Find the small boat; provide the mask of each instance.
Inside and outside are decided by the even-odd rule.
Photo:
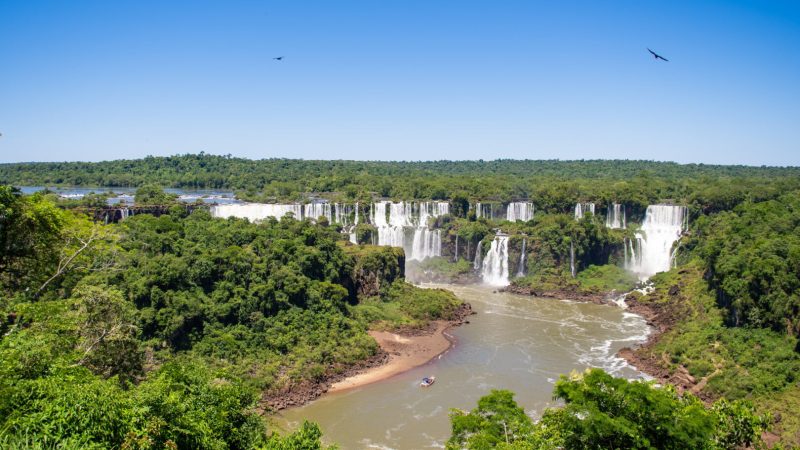
[[[422,387],[428,387],[432,385],[435,381],[436,377],[434,376],[430,376],[432,377],[424,377],[421,382],[420,385]]]

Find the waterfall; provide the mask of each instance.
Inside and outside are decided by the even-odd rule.
[[[441,231],[434,228],[431,220],[449,213],[449,202],[422,202],[418,203],[381,201],[373,204],[368,219],[377,229],[377,239],[373,239],[373,244],[404,248],[408,260],[422,260],[430,257],[441,256]],[[329,223],[336,223],[342,226],[342,232],[347,234],[350,242],[357,243],[356,227],[360,220],[359,204],[355,202],[355,206],[336,203],[315,202],[307,204],[266,204],[250,203],[215,205],[210,208],[212,217],[232,217],[247,218],[253,223],[270,217],[279,219],[291,212],[298,219],[306,218],[315,221],[320,217],[326,217]],[[127,217],[129,213],[122,211],[123,217]]]
[[[528,221],[532,219],[534,215],[534,207],[533,203],[519,202],[513,202],[508,205],[506,217],[507,221]]]
[[[629,258],[628,245],[629,245],[628,238],[624,238],[623,243],[623,250],[624,254],[623,257],[623,261],[625,269],[628,269]]]
[[[493,286],[506,286],[509,284],[508,259],[508,236],[498,234],[492,242],[490,249],[483,262],[482,267],[483,282]]]
[[[445,202],[421,202],[419,205],[419,215],[418,226],[428,226],[429,218],[434,218],[449,214],[449,203]]]
[[[279,219],[290,213],[297,219],[302,219],[303,205],[299,204],[272,204],[246,203],[244,204],[220,204],[212,206],[210,210],[212,217],[220,217],[225,218],[232,217],[245,218],[253,222],[257,222],[265,219],[271,217]]]
[[[332,212],[331,209],[331,205],[327,203],[310,203],[305,205],[304,212],[304,217],[316,221],[320,217],[326,217],[329,223],[333,222]]]
[[[413,203],[399,202],[395,203],[389,202],[389,225],[397,227],[410,227],[414,226],[412,221],[413,211]]]
[[[382,202],[372,204],[370,221],[375,227],[379,227],[388,225],[387,219],[387,206],[389,202]]]
[[[408,260],[420,260],[441,255],[441,230],[429,228],[429,219],[438,217],[449,213],[449,202],[423,202],[416,204],[409,202],[396,202],[383,201],[373,204],[373,217],[372,221],[378,231],[378,245],[385,245],[404,248]]]
[[[595,212],[595,203],[577,203],[575,207],[574,214],[575,220],[581,220],[584,216],[586,212],[591,212],[594,216]]]
[[[608,207],[606,219],[606,227],[614,229],[626,229],[626,214],[625,209],[619,203],[614,203]]]
[[[353,206],[338,203],[334,203],[334,208],[333,223],[337,223],[343,227],[346,227],[350,225],[350,217],[353,212]]]
[[[647,209],[645,218],[640,231],[635,234],[635,244],[629,240],[627,259],[625,265],[627,269],[638,275],[641,280],[645,280],[656,273],[666,271],[671,268],[674,255],[672,248],[688,225],[688,212],[686,206],[662,205],[650,205]]]
[[[436,257],[441,256],[441,230],[437,229],[430,229],[430,219],[434,219],[441,216],[449,214],[449,203],[445,202],[420,202],[417,207],[418,213],[416,222],[411,252],[409,256],[409,260],[422,260],[431,257]]]
[[[571,240],[570,245],[570,269],[571,275],[574,279],[576,276],[575,255],[574,246],[573,242]]]
[[[404,225],[409,220],[405,217],[406,209],[404,203],[395,204],[387,201],[384,201],[373,204],[373,223],[376,227],[378,231],[378,245],[397,247],[404,247],[405,241],[405,234]],[[387,210],[389,214],[387,219]]]
[[[475,207],[476,215],[476,219],[485,218],[489,220],[494,220],[493,211],[492,204],[483,204],[478,202]]]
[[[456,234],[455,239],[455,253],[454,262],[458,262],[458,250],[459,238],[458,234]]]
[[[480,240],[477,246],[476,245],[476,250],[474,259],[473,264],[473,268],[476,272],[477,271],[482,269],[482,246],[480,242]]]
[[[522,247],[522,252],[521,250],[519,265],[517,273],[517,277],[524,277],[525,275],[526,252],[526,238],[523,238]]]
[[[634,270],[632,269],[641,263],[640,254],[636,252],[632,239],[625,238],[625,269],[632,271]],[[639,245],[637,240],[636,246]]]
[[[412,249],[409,258],[411,260],[422,260],[431,257],[441,256],[441,245],[440,230],[429,230],[427,227],[414,229],[414,233]]]
[[[353,225],[350,228],[349,237],[349,241],[354,244],[358,244],[356,232],[356,227],[359,223],[359,204],[360,203],[356,202],[354,207],[355,211],[355,216]]]

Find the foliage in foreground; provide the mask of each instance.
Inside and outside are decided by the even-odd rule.
[[[709,408],[691,394],[680,395],[671,387],[657,387],[652,382],[632,381],[613,377],[599,369],[591,369],[581,375],[562,376],[556,384],[553,397],[565,401],[565,407],[546,410],[541,420],[534,423],[516,403],[510,391],[496,390],[479,400],[478,407],[470,412],[451,410],[452,437],[447,442],[447,449],[469,448],[477,450],[497,448],[516,449],[606,449],[615,448],[638,449],[732,449],[759,443],[762,430],[766,429],[767,417],[758,416],[750,404],[740,401],[720,400]]]
[[[367,290],[379,302],[395,306],[400,313],[396,321],[424,324],[427,319],[446,318],[459,303],[450,293],[420,290],[403,282],[397,251],[381,247],[362,248],[356,255],[343,250],[335,230],[305,221],[289,219],[253,224],[243,220],[215,220],[202,210],[189,215],[178,209],[159,217],[137,215],[120,224],[98,225],[77,214],[57,208],[45,195],[24,196],[9,187],[0,187],[0,448],[229,449],[319,447],[319,428],[309,425],[287,437],[269,436],[261,417],[263,392],[279,391],[298,383],[313,383],[375,353],[377,345],[366,332],[370,319],[355,310]],[[391,325],[396,318],[381,317]]]

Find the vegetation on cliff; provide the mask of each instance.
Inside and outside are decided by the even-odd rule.
[[[422,291],[404,283],[404,253],[399,249],[347,244],[335,227],[287,218],[254,224],[235,219],[212,219],[206,211],[170,207],[159,218],[143,213],[118,224],[101,225],[64,206],[103,205],[104,193],[56,205],[48,194],[24,196],[9,186],[0,186],[0,445],[10,448],[36,446],[160,448],[166,445],[206,448],[286,448],[286,442],[319,442],[319,429],[310,423],[292,437],[269,437],[259,414],[271,399],[340,375],[379,352],[366,328],[403,329],[458,315],[459,300],[442,291]],[[305,200],[310,195],[368,203],[379,197],[402,199],[448,199],[452,214],[435,219],[442,232],[443,257],[418,264],[415,270],[442,273],[455,278],[469,276],[476,251],[485,251],[499,226],[509,237],[509,270],[516,288],[539,294],[571,292],[589,296],[630,289],[636,281],[622,269],[624,242],[637,230],[612,230],[590,212],[579,221],[571,214],[576,202],[624,203],[632,223],[641,218],[648,203],[670,202],[688,205],[691,218],[688,233],[681,241],[677,268],[653,277],[653,293],[627,296],[634,309],[647,313],[662,334],[629,356],[677,390],[653,391],[652,385],[627,384],[597,376],[561,381],[556,395],[568,404],[563,410],[548,412],[540,424],[525,422],[506,393],[479,405],[483,412],[453,416],[465,432],[454,433],[454,445],[504,444],[509,421],[500,435],[496,424],[481,424],[486,412],[500,407],[523,435],[545,440],[527,442],[577,448],[589,441],[570,440],[585,435],[610,445],[643,447],[657,439],[648,425],[669,429],[676,413],[684,414],[695,431],[675,428],[670,440],[689,447],[724,448],[749,442],[764,423],[743,403],[721,403],[702,410],[690,394],[705,400],[751,401],[760,412],[776,412],[776,430],[787,443],[800,443],[799,391],[800,281],[800,173],[798,169],[689,165],[635,161],[521,161],[403,163],[275,160],[253,161],[204,155],[98,163],[0,164],[0,181],[18,184],[62,184],[136,186],[138,203],[163,205],[174,200],[159,189],[164,186],[236,189],[245,198],[260,200]],[[530,222],[477,219],[470,202],[497,203],[534,198],[537,216]],[[603,385],[629,402],[661,405],[648,418],[624,409],[611,414],[577,396]],[[355,230],[359,243],[373,242],[375,228],[363,223]],[[585,412],[598,421],[574,421]]]
[[[287,448],[282,438],[268,436],[259,411],[270,404],[265,400],[310,383],[320,383],[375,355],[379,347],[366,332],[372,321],[388,327],[423,326],[428,320],[451,317],[461,303],[451,294],[441,291],[423,291],[402,281],[402,252],[388,248],[346,249],[334,229],[290,218],[256,224],[237,219],[212,219],[206,211],[177,209],[159,217],[143,214],[112,225],[100,225],[79,214],[58,208],[43,195],[24,196],[4,185],[0,190],[0,443],[5,447],[156,448]],[[313,425],[285,442],[315,436]]]

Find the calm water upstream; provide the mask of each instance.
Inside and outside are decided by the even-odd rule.
[[[534,417],[552,403],[553,382],[562,374],[591,367],[600,367],[618,376],[635,377],[641,375],[613,355],[621,348],[644,341],[649,331],[643,318],[615,307],[496,293],[485,286],[440,286],[453,291],[479,314],[471,317],[471,323],[450,330],[457,340],[456,346],[428,364],[384,381],[352,390],[328,395],[304,407],[285,411],[277,419],[280,425],[292,428],[305,419],[319,423],[323,429],[325,442],[338,443],[342,449],[380,448],[387,449],[442,448],[450,432],[448,413],[449,408],[473,409],[479,398],[493,389],[510,389],[516,393],[516,400]],[[438,381],[430,388],[419,388],[420,378],[434,374]]]

